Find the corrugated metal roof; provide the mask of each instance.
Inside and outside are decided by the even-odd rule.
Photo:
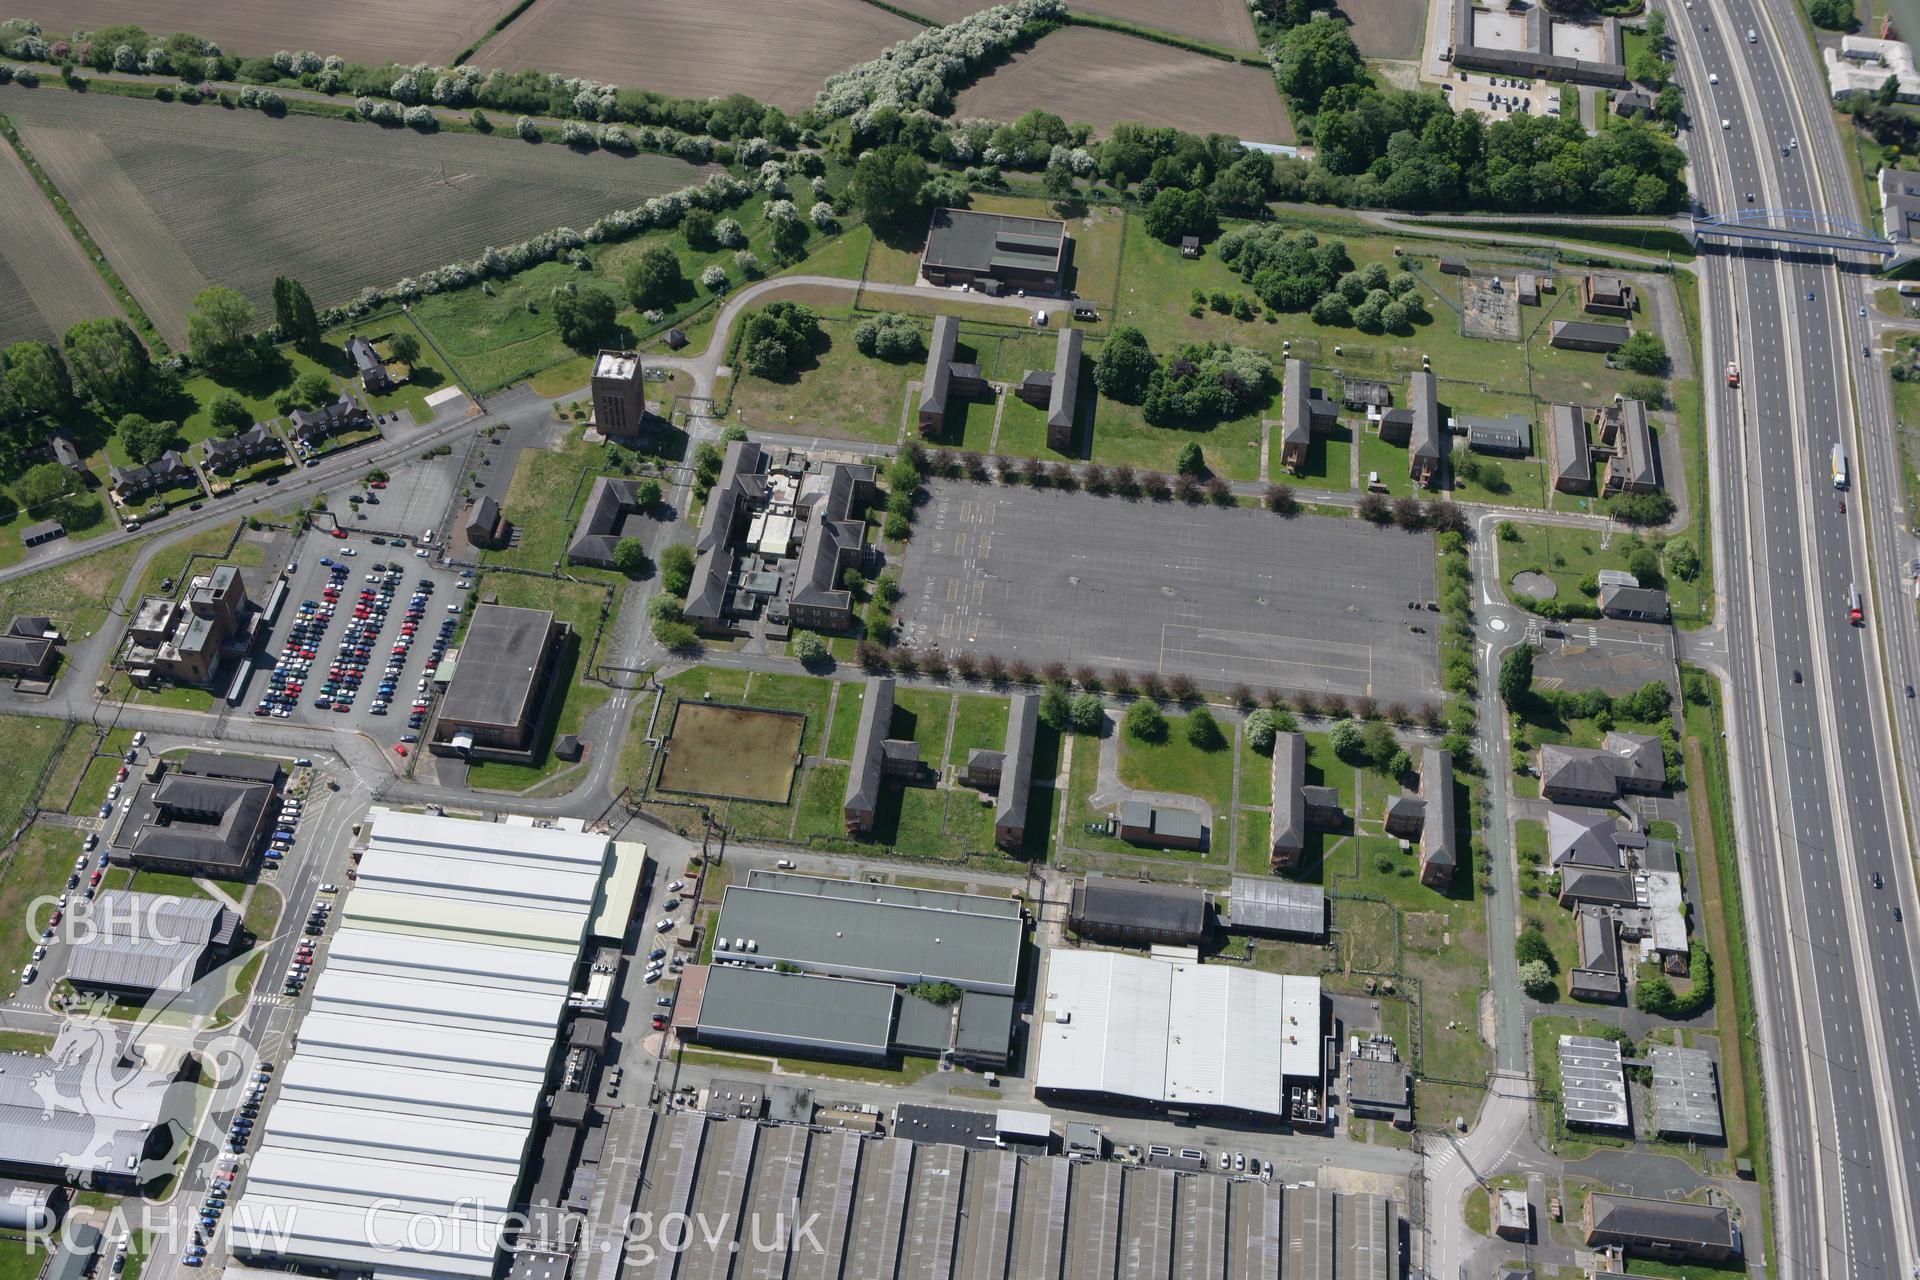
[[[319,1057],[382,1061],[395,1065],[416,1066],[507,1078],[536,1078],[544,1076],[554,1036],[527,1036],[446,1028],[316,1010],[305,1017],[299,1028],[300,1049]]]
[[[356,888],[340,913],[345,924],[432,937],[446,937],[509,943],[576,953],[584,931],[585,911],[541,910],[509,903],[460,902],[432,896]]]
[[[344,926],[335,933],[326,953],[326,971],[389,973],[425,978],[443,975],[453,980],[482,982],[504,990],[566,989],[577,958],[560,951],[530,950],[504,942],[481,942],[439,937],[418,937],[382,930]]]
[[[350,1105],[384,1113],[469,1115],[481,1119],[532,1115],[543,1091],[539,1080],[481,1077],[457,1072],[318,1058],[297,1053],[279,1072],[280,1097],[331,1105]]]
[[[311,1009],[473,1030],[548,1036],[557,1025],[565,1002],[564,993],[502,990],[487,986],[386,974],[358,973],[325,969],[313,988]]]
[[[295,1147],[381,1161],[408,1161],[410,1153],[421,1158],[417,1162],[467,1170],[494,1170],[516,1173],[527,1146],[529,1125],[520,1122],[493,1124],[479,1123],[476,1119],[444,1120],[417,1116],[400,1125],[390,1114],[349,1107],[281,1099],[265,1113],[264,1142],[277,1147]]]
[[[832,878],[756,868],[749,871],[747,887],[861,902],[880,903],[1014,919],[1021,916],[1022,903],[1014,897],[947,891],[869,881]]]
[[[395,1159],[368,1161],[353,1155],[277,1146],[263,1149],[248,1163],[247,1191],[342,1205],[364,1205],[383,1199],[398,1200],[403,1208],[446,1206],[465,1199],[488,1209],[505,1211],[511,1204],[518,1171],[460,1168]]]

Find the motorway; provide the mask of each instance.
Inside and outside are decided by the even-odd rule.
[[[1865,265],[1831,253],[1783,255],[1756,250],[1702,255],[1703,331],[1720,613],[1737,639],[1724,672],[1741,869],[1757,1007],[1750,1033],[1765,1063],[1776,1257],[1782,1275],[1894,1277],[1911,1273],[1920,1226],[1920,1089],[1912,926],[1894,921],[1894,906],[1916,910],[1909,837],[1888,696],[1919,672],[1911,617],[1899,580],[1906,542],[1888,436],[1884,371],[1862,355],[1870,339]],[[1848,169],[1830,124],[1824,89],[1792,4],[1741,0],[1693,0],[1669,11],[1695,122],[1693,186],[1707,212],[1801,208],[1860,221]],[[1827,463],[1836,440],[1859,471],[1855,493],[1836,493]],[[1856,583],[1867,596],[1868,626],[1847,625],[1846,594]],[[1738,359],[1745,377],[1735,391],[1710,376],[1728,358]],[[1868,508],[1882,540],[1869,555]],[[1899,711],[1916,728],[1902,693]]]

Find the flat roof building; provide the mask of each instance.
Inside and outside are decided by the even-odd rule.
[[[571,635],[570,628],[550,611],[482,603],[475,609],[459,651],[455,673],[441,699],[428,745],[434,754],[531,764],[538,753],[542,723],[554,689],[553,671]]]
[[[1561,1103],[1565,1122],[1571,1127],[1605,1128],[1631,1131],[1626,1087],[1620,1047],[1615,1041],[1597,1037],[1562,1034],[1558,1039],[1558,1061],[1561,1080]]]
[[[1147,1104],[1181,1114],[1213,1112],[1314,1124],[1321,1122],[1323,1023],[1319,980],[1230,967],[1168,962],[1114,952],[1054,950],[1048,958],[1045,992],[1038,1011],[1041,1038],[1034,1087],[1039,1096],[1077,1103]]]
[[[279,1071],[280,1098],[264,1119],[243,1195],[231,1219],[230,1241],[236,1257],[248,1263],[290,1262],[401,1277],[491,1277],[496,1271],[502,1215],[518,1201],[550,1080],[573,971],[593,912],[610,845],[606,836],[518,821],[494,823],[374,809],[358,879],[341,902],[339,927],[311,986],[312,1008],[301,1024],[297,1049]],[[436,1228],[407,1233],[406,1223],[425,1220]]]
[[[1062,221],[936,207],[931,217],[920,273],[935,286],[967,285],[992,295],[1017,289],[1051,295],[1063,285],[1068,238]]]
[[[787,1049],[813,1056],[878,1061],[890,1055],[897,992],[890,983],[839,978],[758,968],[710,965],[695,1034],[702,1043],[754,1049]]]
[[[1068,918],[1069,927],[1080,936],[1102,941],[1134,946],[1151,944],[1192,945],[1204,940],[1209,932],[1210,899],[1205,890],[1196,887],[1090,875],[1073,887]]]
[[[1714,1057],[1705,1051],[1658,1044],[1649,1050],[1652,1078],[1654,1129],[1663,1136],[1720,1143],[1725,1138]]]
[[[1010,995],[1016,991],[1025,926],[1021,918],[888,901],[867,901],[781,889],[734,885],[726,889],[715,931],[714,960],[733,959],[764,965],[786,964],[802,971],[909,986],[924,982],[950,982],[964,990]]]
[[[645,425],[644,374],[641,358],[636,351],[602,350],[597,354],[590,382],[590,393],[592,405],[591,427],[610,439],[630,439],[639,434]]]
[[[1470,450],[1507,456],[1524,457],[1532,452],[1531,424],[1526,417],[1518,415],[1491,416],[1477,415],[1462,415],[1458,421],[1465,430],[1466,442]]]

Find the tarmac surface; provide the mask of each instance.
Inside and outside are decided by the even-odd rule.
[[[1269,513],[934,480],[905,554],[902,638],[906,643],[1044,662],[1055,661],[1186,676],[1215,689],[1237,685],[1416,702],[1438,698],[1437,614],[1423,608],[1435,595],[1435,552],[1431,535],[1376,529],[1357,521],[1307,517],[1283,519]]]

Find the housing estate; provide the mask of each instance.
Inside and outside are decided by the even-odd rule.
[[[202,461],[207,470],[224,474],[250,462],[274,456],[285,457],[285,452],[278,437],[266,423],[255,423],[251,428],[228,439],[210,438],[202,443]]]
[[[427,746],[434,754],[515,763],[532,763],[538,753],[541,726],[556,692],[553,674],[571,636],[571,628],[549,611],[484,602],[475,609],[454,662],[454,672],[439,702]]]
[[[296,443],[314,446],[331,436],[365,428],[373,424],[372,415],[364,408],[355,404],[349,397],[343,395],[334,401],[314,409],[296,409],[288,417],[288,434]]]
[[[920,272],[928,283],[938,286],[966,286],[992,295],[1017,291],[1041,294],[1058,293],[1064,281],[1069,241],[1063,221],[947,208],[937,208],[932,213]]]
[[[362,384],[364,390],[368,395],[381,394],[393,389],[394,383],[384,359],[379,355],[371,341],[355,333],[349,337],[345,345],[345,352]]]
[[[109,491],[122,502],[178,486],[197,485],[197,475],[178,451],[169,450],[150,463],[125,467],[109,464]]]

